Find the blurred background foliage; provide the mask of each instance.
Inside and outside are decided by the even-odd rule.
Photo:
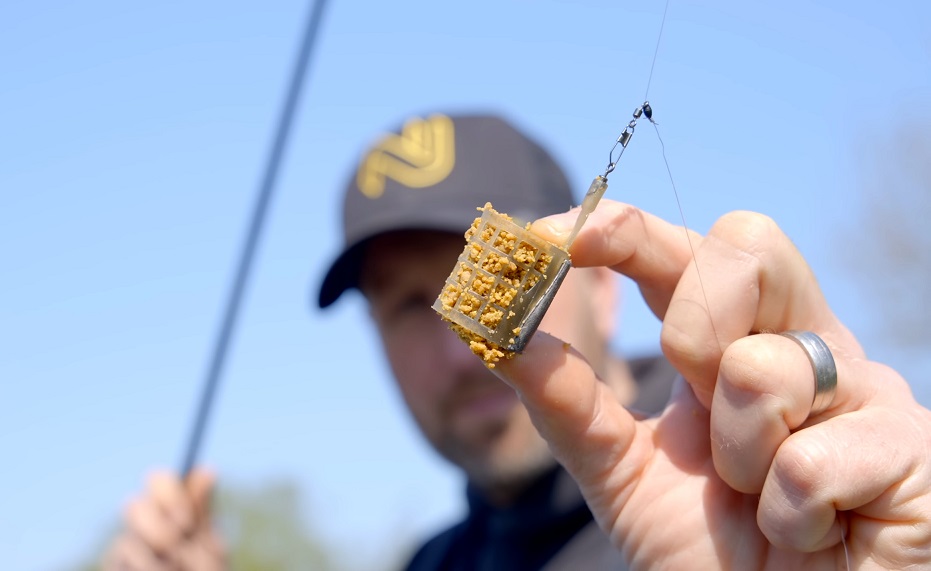
[[[292,481],[283,480],[254,487],[220,487],[214,501],[214,519],[227,547],[230,571],[291,571],[300,570],[339,571],[356,571],[344,563],[349,558],[336,547],[328,544],[302,514],[304,505],[300,487]],[[86,562],[75,567],[75,571],[102,571],[100,560],[115,531],[101,541],[99,549]],[[399,568],[406,552],[385,553],[383,569]]]
[[[862,168],[859,187],[851,199],[859,203],[847,229],[840,234],[838,251],[843,253],[843,263],[861,290],[864,311],[875,324],[860,342],[880,350],[879,359],[889,362],[915,386],[926,384],[926,372],[931,364],[931,306],[923,297],[931,292],[931,150],[931,119],[899,125],[884,134],[867,139],[860,151]]]

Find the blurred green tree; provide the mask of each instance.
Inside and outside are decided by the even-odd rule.
[[[323,540],[310,530],[301,517],[301,499],[298,487],[290,482],[280,482],[254,490],[241,490],[221,489],[216,500],[215,521],[228,547],[228,559],[231,571],[288,571],[300,569],[313,569],[326,570],[335,569],[336,558]]]
[[[870,308],[877,320],[879,341],[906,352],[926,352],[931,343],[931,305],[923,298],[931,292],[931,232],[929,228],[931,213],[931,123],[905,125],[893,131],[888,138],[870,142],[870,156],[864,163],[865,169],[860,187],[861,210],[844,239],[849,239],[847,264],[858,277],[870,302]]]
[[[254,489],[224,487],[219,489],[214,504],[214,521],[227,546],[229,571],[277,571],[312,570],[331,571],[345,568],[338,554],[305,523],[302,517],[302,501],[298,485],[285,481],[262,485]],[[102,571],[98,553],[94,561],[74,567],[75,571]],[[98,551],[101,555],[117,532],[112,532]]]

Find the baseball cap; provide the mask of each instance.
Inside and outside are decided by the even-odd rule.
[[[492,115],[432,115],[408,119],[402,126],[383,136],[363,155],[344,191],[343,220],[344,241],[342,250],[327,270],[319,291],[318,304],[322,309],[335,302],[344,291],[357,287],[366,244],[377,235],[399,230],[434,230],[464,233],[477,215],[476,209],[489,201],[498,210],[524,222],[569,209],[573,204],[572,192],[564,172],[545,149],[505,119]]]

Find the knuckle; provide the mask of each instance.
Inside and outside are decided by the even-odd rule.
[[[661,330],[660,340],[662,352],[674,363],[679,363],[695,365],[701,362],[702,345],[697,337],[677,325],[673,319],[667,317]]]
[[[777,451],[773,465],[773,471],[788,500],[799,506],[813,500],[824,487],[822,484],[831,455],[829,447],[819,439],[809,437],[805,438],[802,433],[796,433],[783,442]]]
[[[660,339],[662,350],[671,361],[685,365],[700,366],[709,364],[713,359],[720,357],[720,347],[712,336],[695,334],[694,328],[687,326],[696,322],[709,320],[706,309],[696,301],[682,298],[671,301],[666,317],[663,322]]]
[[[633,223],[643,227],[643,212],[639,209],[626,203],[612,202],[607,205],[604,227],[608,235],[613,237],[619,235],[625,227]]]
[[[761,339],[754,336],[737,340],[726,349],[722,358],[720,370],[721,379],[725,382],[725,387],[741,393],[763,394],[776,392],[775,381],[771,373],[776,362],[776,358],[770,346]]]
[[[722,216],[715,224],[711,230],[710,234],[731,244],[742,250],[749,252],[758,252],[765,246],[772,243],[774,239],[781,231],[775,221],[768,216],[758,213],[746,211],[735,211]]]

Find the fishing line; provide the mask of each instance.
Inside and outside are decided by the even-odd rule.
[[[309,11],[301,43],[297,52],[290,82],[264,172],[258,188],[258,194],[235,276],[232,284],[219,331],[215,340],[212,356],[182,463],[181,472],[182,477],[187,477],[196,462],[224,366],[229,344],[237,322],[244,292],[251,273],[251,268],[258,242],[263,230],[267,212],[276,184],[278,171],[289,137],[307,69],[316,39],[326,0],[316,0]]]
[[[606,181],[609,174],[614,171],[630,139],[635,131],[637,120],[644,116],[652,124],[660,144],[665,167],[675,196],[676,202],[697,275],[707,311],[712,331],[720,349],[720,343],[712,317],[707,295],[697,260],[689,229],[666,154],[665,145],[659,131],[657,123],[653,118],[653,111],[648,99],[650,89],[667,16],[670,0],[666,0],[644,95],[644,103],[637,107],[633,113],[633,118],[618,138],[609,153],[609,163],[602,177]],[[621,145],[621,149],[616,160],[613,155],[618,145]]]
[[[711,314],[710,306],[697,260],[688,225],[685,218],[681,202],[666,154],[665,145],[659,131],[657,123],[648,116],[661,146],[661,151],[665,166],[674,194],[677,206],[685,233],[704,300],[713,334],[720,350],[720,342]],[[665,25],[670,0],[666,0],[664,11],[651,65],[649,77],[645,91],[644,100],[647,101],[659,49]]]
[[[665,4],[664,11],[658,36],[655,48],[644,96],[644,101],[648,100],[648,96],[651,84],[657,56],[663,33],[670,0],[667,0]]]
[[[658,127],[655,121],[651,121],[658,139],[660,143],[662,155],[667,173],[672,187],[689,246],[693,259],[693,263],[695,267],[700,286],[708,313],[709,322],[716,341],[720,346],[720,342],[711,314],[710,307],[698,264],[688,225],[687,225],[682,206],[666,155],[664,142],[660,135]]]

